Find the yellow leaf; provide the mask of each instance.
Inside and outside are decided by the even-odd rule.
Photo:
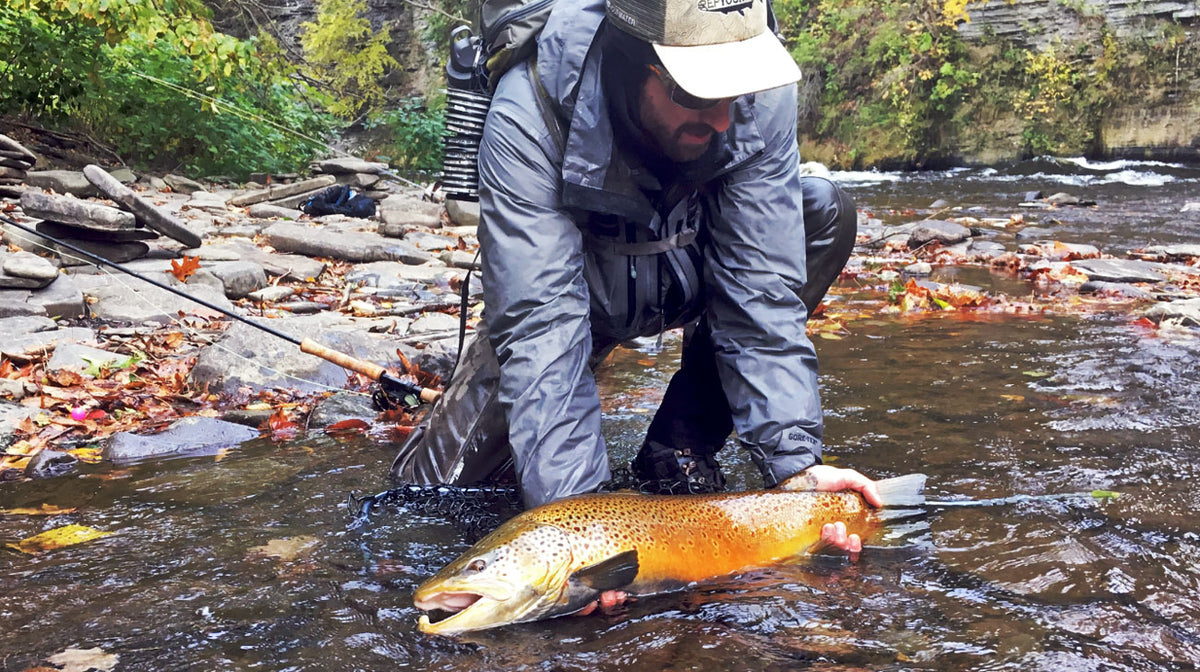
[[[7,546],[24,553],[33,554],[86,542],[111,534],[100,530],[77,524],[71,524],[44,532]]]
[[[84,447],[68,451],[68,453],[85,463],[92,464],[100,463],[103,459],[102,450],[94,447]]]
[[[118,654],[109,654],[97,647],[90,649],[77,649],[69,648],[47,659],[52,664],[60,668],[64,672],[87,672],[91,670],[97,670],[101,672],[109,672],[117,666],[119,659]]]
[[[1011,401],[1017,402],[1021,402],[1025,400],[1025,398],[1023,395],[1009,394],[1002,394],[1001,397],[1006,400]]]
[[[286,561],[291,561],[301,556],[310,553],[321,541],[313,536],[301,535],[300,536],[270,540],[267,544],[250,548],[249,551],[253,554],[258,554],[276,558]]]
[[[49,504],[44,503],[39,507],[22,507],[10,509],[0,509],[0,515],[24,515],[29,516],[56,515],[76,512],[77,507],[68,508],[64,508]]]
[[[818,332],[818,336],[823,339],[830,340],[842,340],[843,336],[839,334],[823,331]]]

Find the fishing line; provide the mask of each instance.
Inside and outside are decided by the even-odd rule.
[[[925,506],[934,509],[948,509],[975,508],[1007,506],[1029,502],[1038,502],[1083,499],[1116,499],[1120,494],[1107,491],[1090,491],[1088,492],[1058,493],[1036,495],[1020,494],[1007,497],[983,499],[939,500],[925,500]]]
[[[18,227],[17,231],[8,231],[9,235],[13,235],[26,244],[87,265],[92,265],[153,309],[198,341],[198,332],[180,319],[157,304],[124,280],[123,276],[88,258],[71,253],[70,248],[64,249],[52,247],[40,238],[22,230],[24,226],[0,214],[0,221]],[[353,390],[348,390],[301,378],[275,369],[259,362],[215,341],[207,345],[214,347],[244,362],[261,368],[282,377],[334,392],[343,392],[361,396],[371,397],[373,395]],[[190,297],[187,299],[214,310],[218,310],[205,301]],[[151,284],[163,288],[160,284],[148,278],[142,278]],[[284,339],[298,344],[293,338]],[[216,311],[228,315],[228,311]],[[234,317],[244,322],[250,321]],[[252,322],[252,326],[262,326]]]
[[[312,137],[260,115],[249,112],[225,100],[189,89],[180,85],[131,69],[133,75],[172,90],[184,96],[210,105],[218,113],[220,108],[243,119],[263,123],[282,132],[304,140],[338,155],[351,158],[359,158],[352,154],[337,148],[319,139]],[[402,177],[390,170],[382,170],[380,174],[405,185],[420,189],[422,185]]]

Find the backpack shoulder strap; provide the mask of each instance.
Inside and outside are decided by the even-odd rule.
[[[555,105],[540,79],[537,68],[537,57],[527,58],[526,65],[534,90],[536,104],[548,128],[560,156],[565,152],[566,138],[566,132],[564,120],[558,114]]]

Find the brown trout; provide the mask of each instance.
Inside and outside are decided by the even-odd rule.
[[[635,595],[659,593],[702,580],[772,565],[805,553],[819,540],[823,524],[839,521],[865,539],[886,521],[922,514],[924,474],[913,474],[875,482],[885,506],[879,510],[868,505],[857,492],[796,491],[802,481],[797,476],[773,490],[705,495],[649,495],[633,493],[589,494],[561,500],[524,512],[506,522],[417,588],[413,603],[421,610],[451,613],[437,622],[422,614],[418,627],[425,633],[447,635],[566,615],[579,611],[607,590],[622,590]]]

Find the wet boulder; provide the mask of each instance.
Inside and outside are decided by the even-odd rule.
[[[37,479],[51,478],[68,474],[75,470],[79,461],[76,457],[67,452],[50,449],[43,449],[31,458],[24,471],[26,477]]]
[[[945,245],[950,245],[967,240],[971,237],[970,229],[958,223],[940,220],[926,220],[915,223],[916,225],[909,234],[908,245],[912,250],[935,241]]]
[[[309,392],[319,392],[346,386],[349,373],[341,367],[312,355],[303,353],[297,345],[265,334],[260,330],[238,322],[229,328],[218,343],[219,347],[207,347],[200,353],[190,375],[191,382],[217,392],[234,393],[242,386],[254,390],[271,389],[278,386]],[[395,353],[399,344],[386,338],[366,333],[362,325],[339,314],[322,313],[310,316],[297,316],[272,324],[274,328],[298,339],[311,338],[323,345],[356,358],[388,367],[401,365]],[[410,346],[404,346],[406,355],[412,357],[416,351]]]
[[[346,392],[340,392],[323,400],[314,408],[307,421],[308,430],[321,429],[345,420],[361,420],[370,424],[374,422],[378,414],[370,397]]]
[[[178,420],[161,433],[146,435],[123,432],[112,435],[104,450],[104,458],[120,463],[136,462],[141,460],[190,455],[202,455],[215,454],[221,449],[231,447],[259,437],[260,431],[242,425],[206,417],[193,416]]]
[[[1172,301],[1153,305],[1145,313],[1146,318],[1156,321],[1169,320],[1176,321],[1182,324],[1193,326],[1200,326],[1200,298],[1189,299]]]
[[[1087,275],[1089,280],[1122,283],[1132,283],[1141,282],[1156,283],[1161,282],[1166,278],[1160,271],[1162,265],[1158,263],[1134,260],[1110,259],[1089,259],[1072,262],[1072,266],[1077,270]]]

